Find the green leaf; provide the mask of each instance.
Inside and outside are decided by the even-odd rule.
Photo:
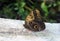
[[[43,2],[41,5],[41,7],[43,10],[44,11],[47,13],[48,13],[48,6]]]
[[[47,19],[48,13],[48,6],[43,2],[41,5],[42,10],[45,12],[45,16]]]
[[[20,15],[22,15],[24,11],[23,7],[22,9],[21,7],[19,10]]]
[[[53,5],[54,7],[58,5],[56,4],[55,2]]]
[[[25,2],[21,2],[20,4],[22,5],[19,7],[24,7],[25,6]]]
[[[48,7],[51,7],[53,5],[51,4],[50,3]]]

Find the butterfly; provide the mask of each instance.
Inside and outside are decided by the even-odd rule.
[[[35,32],[37,31],[41,31],[45,29],[45,25],[42,19],[42,17],[39,10],[38,9],[34,9],[34,11],[33,9],[27,17],[26,17],[24,26],[25,28]]]

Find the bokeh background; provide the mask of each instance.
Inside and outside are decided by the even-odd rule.
[[[60,23],[60,0],[0,0],[0,18],[5,18],[14,19],[21,20],[25,20],[26,16],[30,13],[30,11],[37,8],[38,9],[39,9],[43,18],[44,23],[45,22],[49,22]]]

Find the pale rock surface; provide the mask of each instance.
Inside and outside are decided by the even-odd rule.
[[[24,21],[22,20],[18,20],[8,19],[0,18],[0,41],[60,41],[60,23],[45,23],[46,27],[47,28],[43,31],[39,32],[33,32],[28,30],[24,28],[23,23],[24,25]]]

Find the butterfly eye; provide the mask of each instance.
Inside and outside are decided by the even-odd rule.
[[[36,25],[35,24],[34,29],[37,29],[39,27]]]

